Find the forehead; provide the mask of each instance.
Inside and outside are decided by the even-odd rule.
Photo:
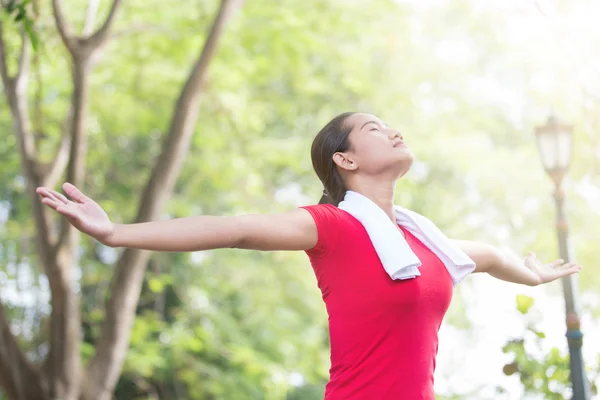
[[[372,114],[364,113],[357,113],[350,116],[346,121],[352,128],[354,130],[360,129],[364,124],[370,121],[374,121],[378,123],[383,125],[383,122],[376,116]]]

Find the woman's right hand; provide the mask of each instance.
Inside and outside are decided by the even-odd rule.
[[[37,187],[36,192],[41,198],[41,202],[66,217],[71,224],[80,231],[93,237],[102,243],[107,244],[115,230],[115,226],[110,220],[105,211],[94,201],[80,192],[75,186],[69,183],[64,183],[63,189],[69,198],[54,190],[44,187]]]

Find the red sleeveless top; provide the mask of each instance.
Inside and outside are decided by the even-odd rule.
[[[330,380],[326,387],[325,400],[435,400],[433,385],[434,381],[435,359],[438,348],[438,330],[451,301],[453,286],[450,274],[438,257],[408,231],[402,229],[411,248],[421,261],[421,276],[407,280],[392,280],[385,271],[362,224],[348,213],[332,205],[303,206],[314,218],[318,232],[318,241],[315,247],[307,252],[314,270],[328,314],[331,351]]]

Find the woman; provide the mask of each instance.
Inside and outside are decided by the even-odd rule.
[[[534,286],[580,271],[580,266],[560,260],[543,266],[531,253],[524,262],[493,247],[468,241],[452,241],[445,238],[427,219],[393,206],[396,181],[409,171],[414,158],[401,135],[373,115],[362,113],[344,113],[328,123],[315,138],[312,148],[313,167],[325,188],[320,204],[299,208],[284,214],[225,217],[203,216],[125,225],[112,223],[100,206],[67,182],[62,188],[72,200],[48,188],[37,188],[42,202],[66,217],[76,228],[109,246],[177,252],[227,248],[262,250],[302,250],[308,254],[328,311],[331,349],[331,369],[325,397],[330,400],[375,399],[434,399],[433,380],[438,342],[438,330],[451,299],[453,287],[469,272],[486,272],[499,279]],[[408,217],[406,224],[398,223],[403,215]]]

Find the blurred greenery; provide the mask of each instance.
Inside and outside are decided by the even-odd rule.
[[[581,273],[582,315],[599,315],[597,245],[600,240],[600,80],[587,69],[599,63],[593,44],[600,40],[600,29],[580,15],[592,0],[556,0],[539,12],[534,3],[462,0],[437,2],[401,1],[283,0],[276,2],[247,0],[242,11],[231,23],[210,72],[192,147],[164,217],[275,212],[316,202],[322,189],[311,168],[309,149],[314,134],[335,114],[349,110],[371,111],[400,129],[418,157],[413,169],[398,187],[397,202],[431,218],[452,237],[480,240],[552,258],[557,254],[551,186],[542,169],[533,138],[534,126],[544,122],[550,107],[575,126],[574,161],[567,184],[572,243],[579,262],[586,267]],[[223,250],[199,253],[153,255],[143,289],[125,366],[115,394],[117,399],[322,399],[329,366],[327,316],[305,255]],[[137,200],[156,157],[176,95],[204,38],[202,33],[218,3],[214,0],[186,0],[171,4],[156,0],[127,0],[114,24],[113,37],[93,73],[90,106],[88,171],[84,190],[104,207],[115,222],[127,222],[135,218]],[[32,360],[42,360],[47,351],[49,289],[33,247],[34,227],[6,97],[0,96],[0,286],[16,335]],[[40,63],[29,93],[42,99],[43,131],[37,132],[40,157],[48,161],[58,144],[71,89],[67,56],[51,21],[48,1],[42,3],[37,28],[44,50],[38,53]],[[516,302],[528,334],[507,344],[503,350],[515,358],[524,393],[557,396],[566,391],[565,352],[557,349],[540,357],[533,356],[527,344],[538,347],[545,339],[527,320],[533,301],[523,294]],[[82,357],[87,360],[93,352],[113,264],[119,252],[87,239],[82,242],[76,289],[82,297],[84,341]],[[458,288],[447,321],[464,332],[474,328],[462,290]],[[7,19],[10,67],[15,68],[19,22]],[[83,25],[86,0],[72,0],[65,12],[77,28]],[[451,399],[467,397],[444,393],[439,398]],[[501,382],[480,382],[495,389]],[[106,12],[109,2],[101,2],[100,12]],[[546,290],[559,297],[555,285]],[[537,32],[532,23],[547,27]]]
[[[512,356],[512,361],[504,366],[503,371],[507,377],[517,373],[527,395],[536,394],[542,395],[544,399],[559,400],[572,397],[572,392],[570,387],[569,366],[569,354],[556,347],[548,347],[545,334],[537,329],[532,321],[525,321],[525,331],[523,337],[513,338],[503,347],[503,351]],[[600,374],[600,363],[585,370],[590,382],[591,391],[594,398],[598,393],[598,388],[596,382]],[[534,302],[532,298],[521,295],[517,297],[517,308],[521,314],[527,315]]]
[[[37,50],[39,46],[39,36],[35,30],[35,19],[34,12],[29,11],[36,7],[37,3],[32,7],[27,7],[33,1],[29,0],[9,0],[5,3],[3,2],[1,6],[6,15],[12,18],[14,22],[18,23],[26,33],[33,48]]]

